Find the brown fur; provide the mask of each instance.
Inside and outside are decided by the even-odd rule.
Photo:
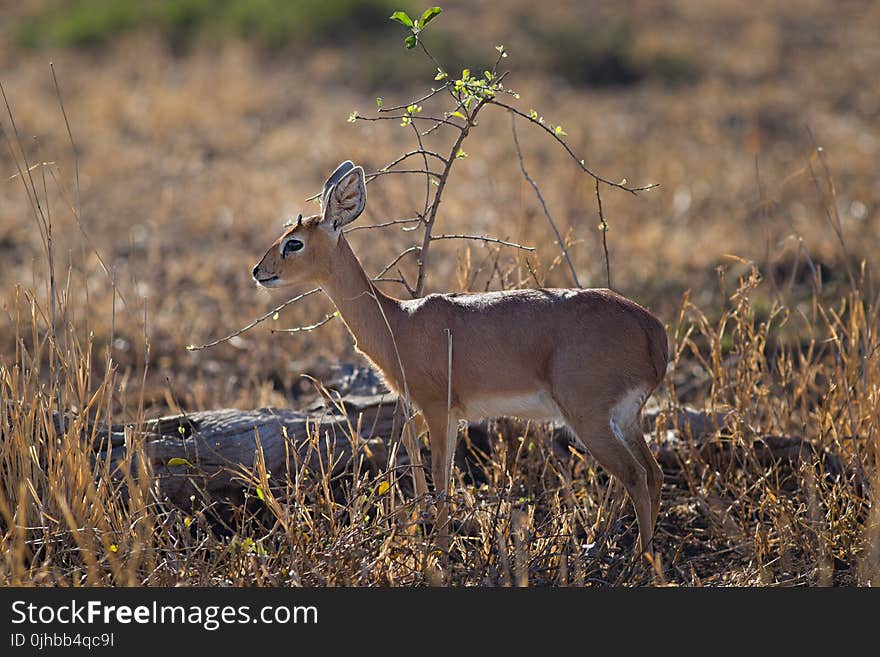
[[[332,198],[324,215],[312,217],[291,228],[271,246],[254,270],[254,277],[274,286],[302,283],[318,284],[331,298],[355,340],[357,349],[373,362],[393,389],[408,395],[421,411],[429,429],[435,489],[442,499],[448,488],[458,419],[481,419],[472,415],[485,406],[504,406],[504,399],[535,401],[556,407],[567,424],[609,472],[623,481],[636,507],[643,552],[648,551],[658,510],[662,475],[641,434],[639,416],[642,404],[665,376],[668,354],[664,326],[643,307],[607,289],[555,289],[521,290],[470,295],[435,294],[408,302],[391,297],[375,288],[340,230],[348,221],[334,214]],[[639,391],[634,412],[624,418],[623,438],[616,436],[610,423],[614,406],[635,390]],[[351,206],[351,174],[339,182],[338,200]],[[303,241],[305,248],[284,258],[279,247],[292,237]],[[451,405],[448,398],[448,328],[452,337]],[[445,503],[441,505],[441,527],[446,521]]]

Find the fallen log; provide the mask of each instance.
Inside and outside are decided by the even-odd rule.
[[[209,501],[239,502],[249,484],[248,472],[256,467],[259,449],[267,470],[278,479],[289,473],[292,479],[304,467],[313,472],[339,473],[351,464],[356,453],[368,468],[377,470],[387,465],[389,441],[394,430],[395,396],[387,395],[349,396],[337,408],[314,405],[303,411],[275,408],[264,408],[253,410],[221,409],[164,417],[146,422],[143,432],[134,432],[131,426],[93,427],[88,430],[94,437],[95,459],[108,466],[112,476],[124,476],[123,464],[129,472],[138,472],[141,458],[147,460],[161,497],[184,509],[192,507],[192,496]],[[408,463],[403,453],[397,463],[401,465]]]
[[[96,459],[121,478],[125,471],[138,472],[139,458],[146,458],[160,497],[185,510],[193,507],[193,496],[202,502],[240,502],[253,482],[252,472],[256,465],[259,448],[266,467],[276,481],[292,478],[303,468],[336,476],[352,465],[354,458],[361,459],[362,466],[377,473],[388,466],[389,453],[399,425],[394,423],[398,399],[393,393],[347,394],[330,401],[322,398],[301,410],[266,408],[251,410],[223,409],[168,416],[146,422],[143,432],[134,432],[131,426],[89,427]],[[728,467],[747,459],[747,451],[763,465],[780,460],[795,469],[802,462],[821,462],[827,474],[842,474],[847,470],[837,455],[817,448],[801,437],[773,436],[754,438],[749,449],[743,442],[718,441],[715,429],[724,424],[724,417],[710,412],[683,407],[677,411],[678,431],[668,430],[655,445],[656,430],[646,436],[667,476],[674,479],[685,463],[696,458],[715,468]],[[479,451],[490,452],[492,438],[501,432],[515,436],[526,424],[513,421],[495,425],[485,421],[468,425],[469,443],[477,442]],[[549,433],[554,453],[563,460],[570,458],[571,436],[564,427],[553,426]],[[646,430],[655,427],[659,410],[646,411]],[[404,449],[398,449],[397,466],[410,464]],[[457,455],[460,468],[464,465],[464,448]],[[425,449],[422,461],[429,467],[431,457]]]

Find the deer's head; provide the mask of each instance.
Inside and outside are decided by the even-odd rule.
[[[355,220],[364,211],[366,200],[364,170],[350,161],[345,161],[337,167],[325,183],[322,195],[322,212],[304,219],[302,215],[275,241],[252,271],[253,278],[260,286],[270,288],[306,283],[319,285],[329,277],[333,264],[333,257],[344,227]]]

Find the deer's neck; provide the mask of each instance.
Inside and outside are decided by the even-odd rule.
[[[338,243],[336,257],[329,277],[322,286],[325,293],[330,297],[355,340],[356,347],[373,361],[393,383],[398,383],[400,370],[394,339],[399,340],[398,330],[405,315],[398,300],[384,294],[373,285],[345,238],[341,236]]]

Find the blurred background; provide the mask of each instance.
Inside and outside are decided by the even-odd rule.
[[[337,320],[312,333],[272,334],[269,329],[313,323],[330,310],[329,302],[314,295],[233,341],[196,353],[184,348],[228,334],[298,292],[268,294],[253,287],[249,271],[291,216],[318,210],[307,200],[339,161],[350,158],[374,171],[412,147],[412,133],[393,122],[346,122],[353,110],[368,116],[380,95],[388,106],[422,95],[434,82],[435,66],[401,44],[407,31],[387,18],[393,10],[425,10],[411,0],[67,0],[0,1],[0,77],[29,163],[54,163],[34,171],[38,187],[46,186],[61,279],[66,279],[80,315],[69,319],[90,330],[102,353],[109,348],[123,376],[118,403],[127,409],[126,381],[144,366],[146,334],[151,364],[146,407],[156,414],[171,405],[169,388],[185,409],[289,404],[303,392],[303,371],[326,377],[337,363],[355,360],[345,329]],[[423,40],[447,71],[482,70],[505,44],[506,84],[522,96],[515,104],[565,127],[568,142],[591,169],[610,179],[660,186],[635,196],[616,189],[602,192],[614,287],[674,324],[685,293],[711,312],[727,304],[728,284],[755,262],[765,278],[752,303],[782,290],[794,307],[809,300],[811,265],[830,296],[846,279],[844,264],[872,258],[878,247],[880,123],[880,3],[860,0],[743,3],[738,0],[499,2],[448,0]],[[489,234],[538,247],[527,264],[523,252],[472,242],[436,242],[428,291],[496,289],[534,284],[527,267],[534,267],[546,285],[567,286],[572,282],[532,190],[519,172],[507,115],[490,107],[465,145],[468,157],[455,165],[438,219],[438,232]],[[593,182],[541,131],[521,123],[519,130],[525,161],[569,243],[574,263],[585,285],[605,286],[605,270]],[[19,284],[45,293],[43,246],[12,156],[5,145],[0,156],[0,302],[9,313]],[[364,225],[411,215],[420,208],[425,181],[416,177],[388,176],[371,185]],[[352,233],[350,241],[372,274],[415,240],[414,234],[393,229]],[[73,152],[48,63],[53,61],[79,158]],[[0,346],[8,354],[15,337],[4,328]],[[17,149],[6,110],[0,121]],[[386,292],[407,296],[399,286],[387,283]],[[412,279],[414,258],[400,264]],[[842,241],[831,227],[839,217]]]

